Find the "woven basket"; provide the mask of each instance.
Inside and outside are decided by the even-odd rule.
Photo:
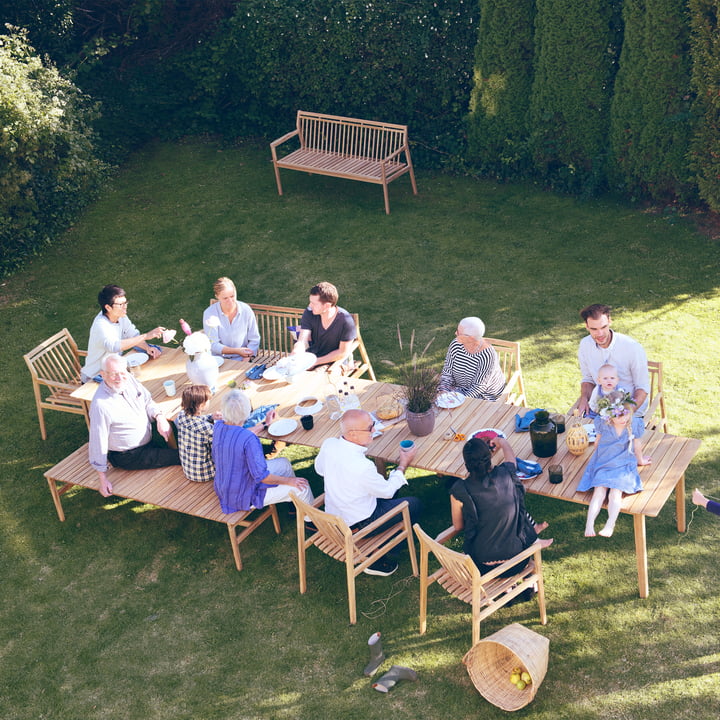
[[[545,676],[548,664],[549,640],[517,623],[514,623],[479,641],[465,656],[463,661],[476,688],[485,699],[503,710],[512,711],[520,709],[532,701]],[[532,682],[522,690],[518,690],[510,681],[511,674],[516,667],[521,667],[529,673]]]

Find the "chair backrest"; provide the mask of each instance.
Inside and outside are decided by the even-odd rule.
[[[668,423],[663,386],[663,362],[648,360],[648,368],[650,380],[650,391],[648,395],[648,408],[645,415],[646,426],[653,429],[658,428],[668,434]],[[659,410],[660,419],[655,421],[655,416]]]
[[[521,406],[527,406],[520,361],[520,343],[492,338],[485,338],[497,352],[501,368],[505,376],[506,386],[502,396],[503,401],[509,404]]]
[[[23,356],[34,380],[48,382],[66,386],[79,386],[81,382],[80,375],[81,367],[78,347],[67,328],[62,330],[46,340],[28,353]]]
[[[288,307],[266,305],[250,303],[250,307],[253,311],[257,320],[259,332],[261,337],[259,351],[264,352],[278,352],[284,354],[291,353],[295,342],[288,328],[294,326],[299,326],[304,309]]]
[[[419,525],[415,524],[414,529],[419,539],[421,547],[421,554],[431,552],[449,575],[453,578],[458,587],[458,593],[471,590],[474,583],[479,583],[481,578],[478,568],[469,556],[446,547],[429,536]]]
[[[338,560],[344,561],[346,551],[353,545],[352,532],[346,522],[341,518],[305,502],[292,492],[291,496],[296,508],[298,517],[309,518],[316,528],[318,533],[323,536],[323,542],[317,546],[324,552]],[[355,553],[350,553],[351,558]]]

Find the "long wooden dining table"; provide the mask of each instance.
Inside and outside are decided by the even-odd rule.
[[[455,409],[437,409],[434,432],[418,439],[411,434],[404,420],[377,425],[380,431],[369,446],[368,455],[391,464],[399,459],[399,441],[413,439],[417,448],[412,467],[443,475],[466,476],[462,453],[463,443],[448,439],[456,431],[469,437],[481,429],[499,429],[507,438],[517,458],[538,462],[543,470],[539,475],[524,481],[527,492],[587,506],[592,492],[578,492],[577,487],[594,448],[592,444],[579,456],[569,452],[561,434],[558,438],[558,451],[552,458],[538,458],[533,455],[529,432],[515,432],[515,416],[526,409],[499,403],[468,398]],[[324,372],[303,372],[290,382],[283,380],[247,380],[246,373],[253,365],[263,362],[271,366],[279,357],[268,356],[249,361],[225,360],[220,368],[216,391],[210,403],[210,411],[220,410],[223,395],[232,387],[241,387],[249,394],[254,408],[275,404],[278,417],[296,419],[297,427],[280,438],[286,442],[319,448],[325,439],[340,435],[340,421],[331,419],[326,405],[314,415],[314,427],[308,431],[298,421],[303,407],[311,397],[323,402],[326,396],[352,388],[359,398],[363,409],[373,413],[388,395],[399,396],[400,386],[361,379],[332,378]],[[643,491],[623,498],[621,513],[632,515],[640,598],[647,598],[649,594],[646,517],[657,517],[674,490],[677,531],[684,532],[686,525],[685,502],[685,472],[701,444],[699,440],[666,434],[656,430],[646,430],[643,439],[643,453],[651,458],[651,464],[640,469]],[[162,356],[133,369],[133,375],[146,386],[169,418],[179,412],[182,389],[189,381],[185,372],[186,356],[179,347],[164,350]],[[558,484],[550,484],[546,469],[549,464],[560,464],[563,469],[563,481]],[[97,387],[93,381],[82,386],[73,394],[89,403]],[[165,379],[174,379],[177,390],[175,397],[167,397],[162,384]]]

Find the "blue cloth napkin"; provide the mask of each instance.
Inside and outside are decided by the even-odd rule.
[[[530,410],[526,411],[525,415],[521,417],[519,414],[516,414],[515,419],[515,432],[524,432],[529,431],[530,424],[534,419],[536,413],[543,408],[537,408]]]
[[[270,405],[265,405],[258,408],[253,411],[243,425],[243,427],[248,428],[264,421],[268,412],[278,407],[278,404],[272,404]]]
[[[516,464],[518,477],[526,479],[538,476],[543,471],[539,463],[533,461],[529,461],[516,458]]]
[[[246,377],[252,380],[259,379],[263,374],[266,368],[266,364],[262,363],[264,364],[257,365],[249,369],[246,373]]]

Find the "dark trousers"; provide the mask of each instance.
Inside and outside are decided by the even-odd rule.
[[[110,463],[115,467],[127,470],[136,470],[157,468],[180,464],[179,454],[177,449],[166,447],[156,447],[150,443],[127,451],[108,451],[107,456]]]
[[[411,525],[419,521],[420,516],[422,509],[421,501],[415,497],[410,496],[408,497],[396,497],[388,499],[378,498],[375,510],[369,518],[358,522],[351,526],[351,530],[360,530],[396,507],[403,502],[407,502],[409,507],[410,519]],[[395,524],[399,521],[399,516],[396,516],[375,530],[372,534],[380,533]]]

